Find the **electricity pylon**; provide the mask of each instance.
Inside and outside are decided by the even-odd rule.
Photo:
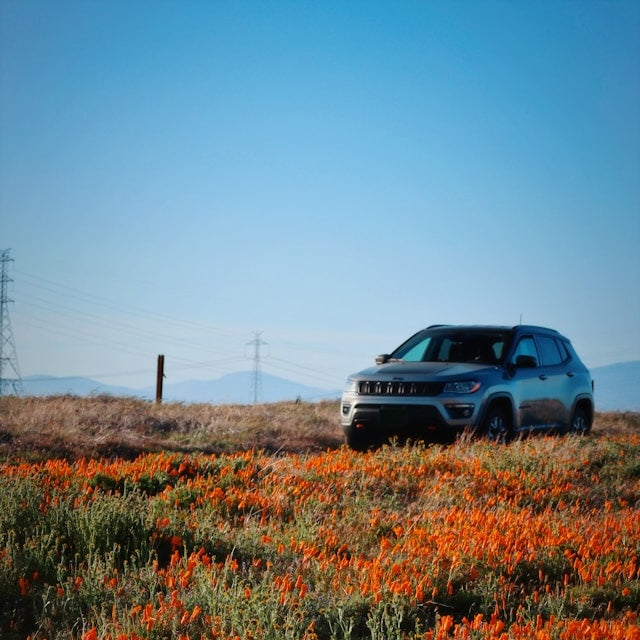
[[[8,274],[8,264],[14,260],[9,255],[10,249],[0,250],[0,396],[4,395],[5,388],[12,389],[15,395],[21,395],[23,391],[22,383],[8,309],[9,302],[14,302],[8,298],[8,284],[13,281]],[[9,371],[13,372],[11,377],[7,377]]]
[[[253,403],[257,404],[262,395],[262,387],[260,363],[260,350],[261,346],[269,344],[260,338],[262,332],[254,331],[255,339],[246,344],[254,346],[254,365],[251,388],[251,394],[253,398]]]

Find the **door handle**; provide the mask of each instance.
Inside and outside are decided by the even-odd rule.
[[[576,374],[571,371],[570,371],[566,373],[567,376],[571,378],[575,376],[575,375]]]
[[[538,379],[545,380],[547,379],[547,375],[543,374],[540,374]]]

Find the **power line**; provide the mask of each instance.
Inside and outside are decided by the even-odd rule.
[[[16,269],[16,273],[25,278],[25,283],[54,294],[58,300],[61,295],[66,299],[74,298],[83,303],[105,308],[114,311],[125,314],[130,317],[137,317],[170,324],[180,327],[230,338],[240,338],[240,332],[211,325],[207,323],[191,321],[172,317],[162,313],[150,312],[118,302],[112,299],[101,296],[45,278]]]
[[[132,346],[127,343],[125,336],[136,336],[135,353],[146,356],[156,352],[158,342],[201,353],[208,352],[217,356],[216,360],[238,358],[230,345],[207,346],[199,336],[206,335],[215,335],[236,338],[240,335],[238,331],[226,331],[208,324],[182,320],[161,314],[151,313],[121,305],[115,301],[43,278],[15,270],[24,277],[25,290],[18,300],[18,305],[54,314],[54,318],[48,317],[45,323],[37,325],[38,317],[21,316],[21,324],[33,326],[58,335],[66,335],[100,346],[116,347],[119,352],[133,354]],[[192,358],[188,359],[173,355],[172,359],[181,361],[196,368],[200,366],[207,369],[207,364],[202,364]],[[96,309],[99,307],[118,312],[118,316],[108,318]],[[83,322],[80,329],[68,327],[68,319]],[[30,287],[37,287],[44,296],[25,293]],[[149,321],[162,325],[162,331],[149,327]],[[88,305],[94,312],[77,308],[81,305]],[[146,344],[154,344],[143,353]],[[171,332],[174,328],[179,331],[178,336]],[[56,322],[55,317],[61,318],[61,323]],[[147,327],[136,321],[143,320]]]
[[[80,289],[15,268],[15,280],[21,284],[20,295],[16,295],[17,318],[14,313],[14,326],[17,319],[20,325],[34,328],[58,336],[72,338],[76,341],[108,349],[110,359],[117,353],[149,359],[161,349],[174,364],[172,372],[200,369],[219,371],[242,358],[237,354],[235,341],[241,333],[236,329],[227,330],[205,322],[195,322],[141,309],[89,291]],[[266,361],[265,343],[256,332],[255,339],[264,343],[256,345],[252,340],[253,375],[251,381],[251,400],[258,402],[262,393],[263,378],[262,369],[268,366],[334,385],[336,379],[328,373],[287,360],[275,358]],[[287,340],[276,342],[287,349],[344,356],[348,354],[315,344],[304,344]],[[111,371],[122,370],[117,364]],[[193,357],[192,352],[197,352],[199,356]],[[105,376],[112,376],[106,369]],[[223,343],[221,337],[228,338]]]
[[[277,369],[290,373],[294,373],[298,376],[303,376],[308,379],[312,379],[321,384],[341,385],[343,379],[310,367],[304,366],[278,357],[270,356],[268,360],[270,366]]]
[[[10,257],[10,249],[0,251],[0,375],[0,397],[5,389],[11,387],[16,395],[21,395],[23,391],[22,383],[8,309],[8,304],[13,301],[8,298],[8,284],[12,281],[8,274],[8,264],[14,260]],[[13,377],[5,379],[5,371],[8,367],[13,373]]]

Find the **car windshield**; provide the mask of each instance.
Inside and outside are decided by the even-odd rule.
[[[411,338],[391,354],[391,359],[400,359],[406,362],[444,362],[471,363],[493,365],[500,363],[505,355],[507,343],[510,336],[509,332],[496,330],[457,329],[447,330],[439,329],[422,331]]]

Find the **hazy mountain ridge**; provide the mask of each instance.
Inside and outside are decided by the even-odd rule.
[[[253,372],[246,371],[228,374],[213,380],[196,380],[173,383],[164,382],[163,399],[168,402],[227,404],[248,404],[253,402]],[[594,380],[596,411],[640,411],[640,361],[631,361],[592,368],[591,372]],[[69,394],[81,396],[104,394],[151,399],[155,399],[155,387],[151,386],[141,389],[105,384],[91,379],[79,377],[30,376],[22,379],[25,395],[39,396]],[[309,401],[338,398],[341,391],[308,386],[262,372],[260,377],[261,389],[258,395],[259,402],[275,402],[299,399]]]
[[[595,408],[600,411],[640,411],[640,361],[630,361],[593,368],[591,372],[594,382]]]
[[[254,373],[249,371],[228,374],[216,379],[208,380],[195,380],[173,383],[163,382],[163,400],[169,402],[228,404],[248,404],[254,401],[254,393],[252,384]],[[42,396],[68,394],[82,396],[104,394],[149,399],[155,399],[155,387],[135,388],[107,384],[87,378],[77,377],[30,376],[23,378],[24,395]],[[261,373],[258,402],[275,402],[299,399],[309,401],[338,398],[340,394],[339,390],[332,391],[322,388],[305,385],[265,373]]]

